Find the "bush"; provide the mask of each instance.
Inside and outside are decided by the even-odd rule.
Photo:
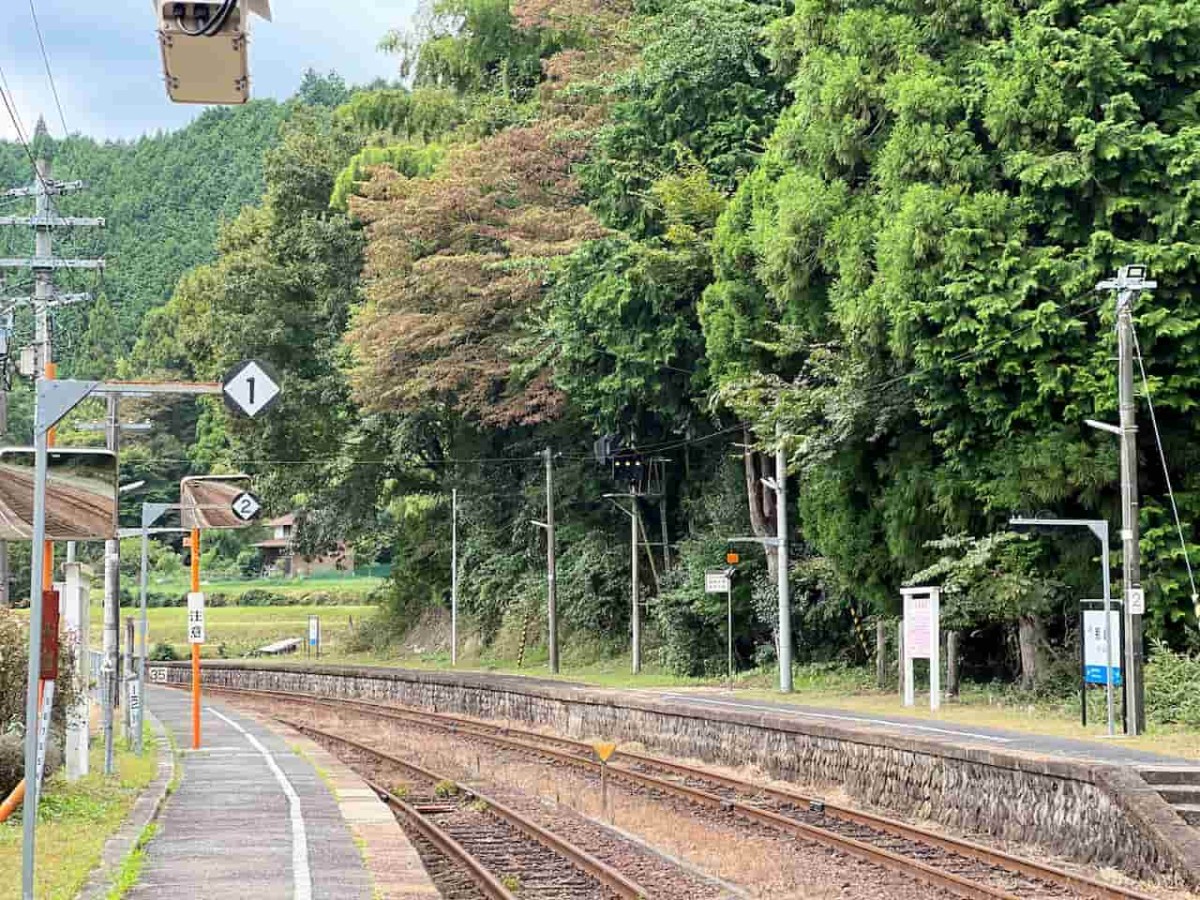
[[[242,593],[239,597],[234,599],[233,605],[254,607],[277,606],[285,606],[295,602],[287,596],[276,592],[261,588],[253,588]]]
[[[0,734],[0,794],[7,796],[24,777],[24,739],[22,731],[17,729],[11,729]],[[45,772],[47,776],[63,765],[63,754],[58,740],[50,740],[47,746]]]
[[[152,661],[174,661],[180,659],[172,644],[160,641],[156,643],[149,653],[149,659]]]
[[[1200,656],[1174,652],[1163,643],[1156,642],[1151,656],[1145,668],[1145,696],[1147,718],[1158,724],[1177,724],[1200,728]]]

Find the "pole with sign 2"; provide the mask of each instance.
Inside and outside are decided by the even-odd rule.
[[[189,596],[189,640],[191,644],[193,749],[199,749],[201,742],[201,645],[207,640],[204,627],[192,634],[192,610],[197,611],[199,624],[203,626],[204,596],[201,591],[200,571],[201,559],[201,531],[205,529],[233,529],[246,527],[261,512],[262,504],[248,489],[250,479],[247,474],[211,476],[188,476],[181,481],[181,523],[190,533],[191,559],[191,592]]]
[[[919,658],[929,659],[930,707],[934,712],[940,708],[940,589],[936,587],[910,587],[901,589],[903,600],[903,655],[904,705],[910,707],[915,705],[914,672],[913,660]]]

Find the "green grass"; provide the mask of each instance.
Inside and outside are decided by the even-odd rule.
[[[122,900],[137,883],[140,877],[145,860],[145,847],[158,831],[158,825],[154,823],[149,823],[140,834],[133,848],[124,861],[113,886],[106,896],[106,900]]]
[[[129,751],[117,750],[117,776],[107,779],[99,773],[103,767],[103,746],[93,749],[91,763],[93,775],[69,784],[61,772],[50,777],[45,784],[39,808],[36,896],[41,900],[67,900],[76,896],[90,872],[99,862],[105,841],[122,824],[139,794],[153,779],[157,771],[157,744],[147,741],[147,751],[141,759]],[[18,814],[0,826],[0,900],[21,897],[22,819]]]
[[[285,638],[298,637],[306,639],[309,614],[320,616],[322,636],[322,652],[336,650],[350,633],[350,621],[359,624],[374,612],[374,606],[309,606],[253,607],[209,607],[206,611],[207,643],[203,646],[202,655],[209,658],[220,656],[223,644],[226,657],[235,658],[247,655],[259,647]],[[150,647],[162,641],[173,645],[181,657],[191,653],[186,641],[187,609],[182,607],[164,607],[148,609]],[[102,642],[102,607],[93,606],[90,619],[92,645],[97,647]],[[137,614],[135,610],[125,608],[120,611],[123,618]]]

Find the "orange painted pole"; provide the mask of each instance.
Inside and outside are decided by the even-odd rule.
[[[191,647],[192,696],[192,715],[193,749],[201,749],[201,701],[200,678],[200,645],[192,642]],[[190,535],[191,551],[191,592],[200,592],[200,529],[193,528]]]
[[[51,590],[53,586],[54,556],[54,546],[52,541],[44,541],[43,568],[43,590]],[[57,366],[55,362],[47,361],[44,366],[44,379],[53,381],[57,375]],[[47,435],[47,446],[53,448],[56,442],[56,428],[50,428]]]

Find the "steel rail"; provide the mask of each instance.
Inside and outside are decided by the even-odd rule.
[[[753,797],[767,797],[777,802],[802,806],[820,803],[826,815],[883,832],[1070,889],[1094,900],[1155,900],[1150,895],[1031,861],[968,840],[941,835],[885,816],[851,809],[790,791],[758,785],[696,767],[636,752],[617,750],[616,758],[710,782]],[[429,725],[438,721],[444,729],[467,731],[482,740],[540,753],[576,766],[598,770],[599,764],[590,759],[591,747],[587,743],[489,723],[457,715],[347,698],[338,700],[284,691],[237,688],[218,688],[236,694],[256,694],[272,698],[296,699],[333,708],[350,706],[398,720]],[[732,801],[685,785],[681,785],[609,763],[610,776],[626,777],[647,787],[685,794],[692,791],[718,800],[724,809],[732,806],[779,817],[784,822],[830,835],[829,831],[738,801]],[[561,744],[585,756],[546,747],[513,735]],[[958,876],[930,867],[940,875]],[[1010,896],[1001,893],[968,896]],[[855,840],[838,835],[838,840]],[[872,851],[890,853],[873,847]]]
[[[457,790],[486,804],[489,812],[535,841],[568,860],[579,869],[624,900],[642,900],[650,895],[646,890],[611,866],[549,830],[539,825],[497,800],[477,790],[441,776],[422,767],[346,737],[280,717],[275,717],[277,721],[308,735],[337,742],[373,756],[390,764],[409,771],[436,784],[446,782],[454,784]]]
[[[368,786],[377,793],[400,818],[444,856],[463,867],[469,877],[489,900],[516,900],[515,895],[508,889],[455,839],[415,808],[379,785],[367,781]]]

